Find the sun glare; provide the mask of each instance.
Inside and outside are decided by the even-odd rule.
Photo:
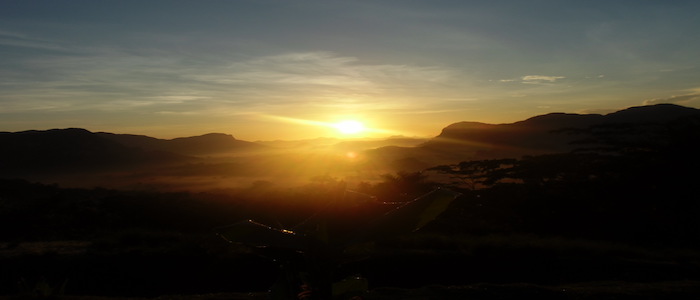
[[[340,133],[351,135],[349,134],[356,134],[361,133],[366,130],[364,126],[361,122],[353,120],[347,120],[336,123],[334,126]]]

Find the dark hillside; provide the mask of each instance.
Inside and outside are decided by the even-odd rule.
[[[591,128],[583,133],[594,138],[588,141],[600,147],[581,152],[528,156],[518,159],[467,161],[452,165],[433,168],[437,172],[452,175],[458,185],[471,189],[468,193],[478,195],[480,207],[463,208],[472,218],[469,222],[480,222],[486,231],[493,230],[514,231],[544,235],[577,237],[589,239],[599,239],[649,245],[660,244],[700,247],[700,223],[696,217],[700,212],[700,195],[693,187],[700,164],[695,157],[700,150],[700,116],[691,116],[651,127],[646,124],[602,125]],[[474,213],[490,206],[498,215],[476,217]],[[635,138],[630,138],[630,133],[636,133]],[[460,225],[454,228],[466,228]]]
[[[264,150],[268,147],[251,142],[236,140],[232,135],[217,133],[212,133],[199,136],[177,138],[167,140],[138,135],[103,133],[95,133],[105,138],[130,147],[139,148],[150,151],[166,151],[186,155],[203,155]]]
[[[699,164],[695,156],[700,150],[700,117],[690,116],[651,126],[645,123],[604,124],[568,133],[574,137],[586,135],[598,150],[530,156],[514,159],[468,160],[427,171],[384,176],[381,182],[359,184],[356,193],[348,193],[348,183],[328,177],[297,188],[275,188],[274,182],[257,183],[247,188],[218,192],[179,193],[122,191],[105,189],[69,189],[17,180],[0,180],[0,295],[33,295],[26,286],[59,286],[68,279],[65,294],[142,297],[265,291],[279,279],[280,265],[265,254],[284,259],[298,257],[300,250],[271,247],[253,248],[227,242],[215,235],[215,228],[251,218],[269,226],[299,230],[309,226],[321,233],[353,231],[382,214],[368,214],[376,208],[408,201],[438,185],[462,192],[435,220],[416,232],[383,237],[348,249],[349,259],[333,267],[338,281],[348,276],[363,276],[369,284],[368,299],[402,298],[412,295],[430,299],[470,297],[496,299],[500,296],[543,295],[554,299],[567,298],[572,293],[560,293],[563,288],[578,288],[577,294],[614,298],[652,295],[697,296],[700,273],[700,196],[694,187]],[[430,172],[453,178],[453,182],[431,182]],[[324,251],[307,255],[325,257]],[[322,221],[309,225],[309,219]]]
[[[656,104],[658,105],[642,106],[633,107],[605,115],[605,123],[660,123],[672,121],[681,118],[693,116],[697,116],[700,113],[698,109],[671,104]]]
[[[276,282],[291,282],[290,291],[301,292],[301,279],[321,261],[335,280],[361,277],[368,283],[367,299],[435,299],[472,297],[476,299],[512,298],[531,295],[555,299],[631,299],[670,295],[674,298],[697,298],[700,275],[700,197],[696,186],[700,147],[700,117],[694,111],[661,105],[662,110],[682,111],[678,117],[658,118],[651,121],[620,122],[618,118],[580,128],[561,128],[571,117],[581,124],[609,116],[550,114],[506,126],[469,123],[455,125],[489,142],[487,131],[519,128],[536,136],[534,128],[554,128],[576,142],[575,151],[481,160],[456,152],[438,152],[427,145],[414,148],[426,155],[456,155],[459,161],[416,172],[387,173],[378,181],[353,184],[325,175],[299,187],[277,186],[284,177],[236,188],[198,192],[124,191],[103,188],[73,189],[15,179],[0,179],[0,294],[31,298],[66,283],[66,296],[155,297],[159,295],[207,295],[246,292],[264,293]],[[12,154],[24,149],[42,153],[35,147],[54,149],[74,162],[84,159],[103,164],[96,152],[115,159],[129,152],[123,162],[149,151],[128,147],[80,129],[2,134],[0,138],[13,142]],[[403,234],[379,235],[388,228],[359,226],[373,223],[398,207],[437,187],[462,193],[419,230]],[[254,227],[271,234],[253,247],[238,240],[225,241],[215,234],[220,227],[251,219],[260,223]],[[378,237],[340,249],[326,240],[346,241],[334,233]],[[305,243],[295,249],[274,239],[291,233],[273,228],[295,231]],[[89,150],[81,156],[69,156],[77,145]],[[639,117],[657,106],[627,112]],[[50,142],[72,140],[75,145],[54,145]],[[343,261],[322,260],[340,253]],[[424,162],[406,160],[405,164],[417,167]],[[392,158],[390,151],[384,153],[387,161]],[[562,292],[571,288],[578,294]],[[651,120],[646,117],[623,119]]]
[[[183,156],[165,152],[145,151],[141,149],[132,148],[114,141],[106,139],[84,129],[71,128],[67,129],[55,129],[44,131],[27,131],[12,133],[6,132],[0,133],[0,170],[7,175],[13,175],[12,171],[21,172],[63,170],[98,170],[104,168],[138,164],[163,163],[185,158]]]
[[[575,129],[582,130],[593,127],[610,126],[617,124],[660,124],[688,117],[700,115],[700,110],[671,104],[660,104],[658,105],[634,107],[606,115],[554,113],[532,117],[526,120],[508,124],[488,124],[473,122],[461,122],[452,124],[444,128],[438,136],[418,147],[405,149],[380,149],[370,152],[370,155],[389,156],[394,152],[399,153],[402,159],[411,158],[427,163],[437,164],[468,159],[475,160],[509,158],[517,158],[527,155],[537,155],[569,152],[579,148],[578,142],[590,138],[580,133],[576,135],[571,134]]]

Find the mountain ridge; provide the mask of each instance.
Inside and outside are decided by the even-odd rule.
[[[221,133],[209,133],[201,135],[188,137],[181,137],[170,139],[160,139],[144,135],[124,134],[118,134],[103,132],[97,132],[95,134],[128,146],[139,148],[149,151],[163,151],[172,152],[184,155],[204,155],[244,151],[249,151],[262,150],[268,147],[252,142],[244,141],[235,139],[232,135]]]
[[[632,107],[607,114],[580,114],[556,112],[531,117],[525,120],[510,123],[494,124],[468,121],[453,123],[443,128],[439,135],[412,149],[382,148],[369,151],[370,155],[386,159],[391,156],[397,159],[413,158],[424,162],[424,166],[436,163],[454,162],[455,159],[470,160],[509,158],[516,158],[528,155],[536,155],[574,151],[578,146],[573,143],[584,138],[580,135],[567,134],[567,129],[577,129],[614,124],[624,124],[663,123],[687,117],[700,116],[700,110],[673,104],[658,104]]]
[[[594,114],[550,113],[507,124],[492,124],[476,122],[457,122],[444,127],[440,134],[422,143],[412,138],[394,138],[395,145],[383,146],[385,141],[343,141],[323,147],[344,154],[348,151],[360,152],[366,159],[398,169],[419,170],[437,165],[456,161],[523,157],[521,156],[568,152],[580,147],[572,143],[586,137],[567,133],[567,129],[581,129],[608,124],[639,123],[665,123],[685,117],[700,116],[700,110],[672,104],[658,104],[656,105],[632,107],[604,115]],[[17,132],[0,132],[0,173],[9,174],[50,169],[66,170],[176,163],[183,164],[212,155],[225,154],[229,155],[246,154],[265,155],[267,150],[284,151],[297,149],[295,147],[280,149],[268,144],[238,140],[230,134],[210,133],[197,136],[168,139],[160,139],[143,135],[94,132],[79,128],[31,130]],[[307,145],[312,151],[315,146]]]

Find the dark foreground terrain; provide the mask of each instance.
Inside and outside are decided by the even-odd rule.
[[[234,188],[192,192],[157,190],[123,190],[100,188],[69,188],[8,177],[0,180],[0,296],[10,299],[264,299],[272,287],[293,300],[307,282],[349,285],[344,289],[368,299],[572,299],[700,299],[700,195],[697,188],[700,146],[700,117],[694,115],[666,122],[606,124],[563,131],[579,138],[573,151],[509,158],[470,160],[432,167],[419,172],[402,172],[384,175],[381,180],[351,184],[330,176],[318,176],[305,185],[290,187],[274,181],[260,181]],[[437,188],[460,193],[435,211],[432,206],[395,222],[381,223],[389,212]],[[222,239],[221,227],[240,223],[244,230],[233,235],[244,239]],[[391,234],[378,234],[412,222],[421,224],[420,230]],[[303,233],[306,248],[297,247]]]
[[[576,299],[696,299],[700,293],[700,281],[674,281],[672,282],[644,283],[614,282],[593,282],[567,285],[551,286],[545,286],[529,284],[488,284],[484,283],[461,286],[439,286],[435,285],[412,289],[402,288],[376,288],[368,292],[362,299],[390,300],[461,299]],[[242,300],[269,299],[267,293],[256,292],[254,293],[225,293],[190,295],[170,295],[147,298],[143,297],[110,297],[88,296],[68,296],[50,297],[54,299],[79,300],[139,300],[143,299],[166,300],[188,300],[192,299],[207,300]],[[27,299],[27,296],[0,296],[0,299]]]
[[[0,256],[3,271],[0,277],[0,293],[7,299],[47,298],[58,299],[265,299],[269,288],[279,279],[280,265],[251,248],[229,243],[218,237],[212,229],[252,216],[269,223],[295,224],[313,211],[321,199],[336,197],[339,182],[326,182],[290,191],[241,190],[235,195],[208,193],[127,192],[101,189],[66,189],[18,180],[3,180]],[[365,247],[361,255],[336,264],[333,274],[338,280],[348,276],[363,276],[369,284],[363,299],[511,299],[531,296],[543,299],[621,299],[694,298],[700,295],[700,252],[694,234],[695,224],[682,218],[685,213],[673,217],[681,223],[651,223],[631,217],[619,222],[599,216],[581,229],[577,224],[539,214],[533,220],[526,210],[509,210],[505,202],[496,200],[504,191],[482,191],[477,195],[465,190],[446,212],[420,231],[379,240]],[[641,224],[653,226],[664,224],[673,230],[674,236],[661,229],[640,228]],[[311,203],[280,203],[278,197]],[[390,181],[368,187],[375,192]],[[543,222],[557,222],[558,226],[542,226]],[[591,225],[608,222],[602,229]],[[573,214],[568,219],[580,222]]]

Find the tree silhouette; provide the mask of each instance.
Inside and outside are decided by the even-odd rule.
[[[580,148],[573,152],[522,157],[518,159],[500,160],[467,161],[456,164],[436,167],[430,170],[460,179],[462,184],[482,198],[473,200],[510,218],[509,222],[519,222],[510,229],[535,233],[630,241],[636,243],[667,243],[695,245],[699,243],[700,223],[697,217],[700,212],[700,195],[694,187],[700,165],[696,157],[700,149],[700,117],[689,117],[665,123],[629,123],[607,124],[574,131],[585,138],[579,141]],[[498,228],[494,224],[488,228]]]
[[[428,181],[426,175],[420,172],[408,172],[400,171],[395,174],[386,174],[382,175],[382,181],[375,184],[361,183],[358,187],[358,191],[367,194],[377,197],[379,201],[390,202],[405,202],[413,199],[434,189],[435,183]]]

